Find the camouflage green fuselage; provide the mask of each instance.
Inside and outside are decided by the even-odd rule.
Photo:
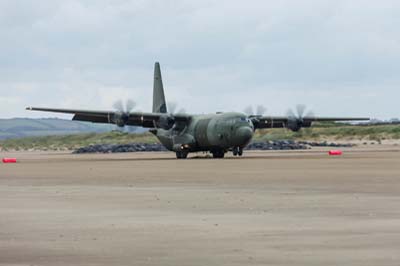
[[[226,113],[203,115],[194,115],[189,122],[176,123],[172,129],[167,130],[161,129],[157,129],[156,135],[160,141],[168,150],[175,151],[183,150],[184,149],[190,152],[203,151],[223,150],[226,151],[234,147],[244,148],[251,140],[254,132],[254,126],[244,113],[231,113]]]

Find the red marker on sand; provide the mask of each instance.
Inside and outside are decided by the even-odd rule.
[[[340,150],[330,150],[329,153],[330,156],[338,156],[342,155],[342,151]]]
[[[3,158],[2,161],[4,163],[16,163],[17,161],[17,159],[15,158]]]

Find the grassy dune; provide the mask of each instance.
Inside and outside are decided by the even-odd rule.
[[[340,141],[363,140],[369,140],[378,141],[392,139],[400,140],[400,125],[355,126],[335,124],[317,124],[312,128],[304,129],[299,132],[294,132],[284,129],[274,129],[257,131],[254,138],[255,141],[276,140],[306,140],[311,141],[334,140]],[[159,141],[150,133],[133,134],[114,131],[105,133],[93,133],[73,135],[38,137],[32,137],[0,141],[0,149],[7,150],[70,150],[93,144],[123,144],[136,142],[145,143],[155,143]]]
[[[255,138],[262,140],[275,140],[280,139],[303,140],[327,140],[325,139],[334,140],[369,140],[380,141],[390,139],[400,139],[400,125],[385,125],[363,126],[340,125],[332,124],[317,124],[313,127],[304,129],[298,132],[292,132],[288,130],[282,129],[262,130],[257,132]]]
[[[134,134],[112,131],[113,132],[101,133],[93,133],[69,135],[57,136],[31,137],[16,139],[11,139],[0,141],[0,149],[13,150],[71,150],[90,145],[97,144],[123,144],[136,142],[139,143],[154,143],[159,141],[150,133]]]

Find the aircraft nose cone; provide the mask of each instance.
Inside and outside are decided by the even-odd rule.
[[[239,143],[237,144],[241,145],[244,145],[248,143],[252,139],[253,135],[253,131],[250,127],[244,126],[243,127],[239,127],[236,131],[236,139],[237,139]]]

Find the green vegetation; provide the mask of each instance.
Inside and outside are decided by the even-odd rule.
[[[274,129],[258,131],[255,136],[255,139],[260,140],[278,140],[282,139],[295,140],[327,140],[325,139],[334,140],[373,140],[377,141],[389,139],[400,139],[400,125],[382,125],[360,126],[345,125],[330,123],[320,123],[310,128],[305,128],[298,132],[293,132],[283,129]]]
[[[312,128],[308,128],[304,129],[299,132],[294,132],[284,129],[273,129],[257,131],[254,138],[255,141],[275,140],[305,140],[312,141],[335,140],[349,141],[352,140],[371,140],[378,141],[388,139],[400,139],[400,125],[385,125],[363,126],[354,126],[329,123],[331,124],[323,124],[317,124]],[[71,135],[36,137],[31,137],[15,139],[11,139],[0,141],[0,149],[11,150],[70,150],[94,144],[122,144],[138,142],[143,143],[155,143],[159,141],[150,133],[133,134],[115,131],[104,133],[90,133]]]
[[[133,134],[116,131],[104,133],[90,133],[70,135],[56,136],[28,137],[27,138],[11,139],[0,141],[0,148],[7,150],[71,150],[90,145],[99,144],[122,144],[138,142],[139,143],[155,143],[159,141],[151,133]]]

